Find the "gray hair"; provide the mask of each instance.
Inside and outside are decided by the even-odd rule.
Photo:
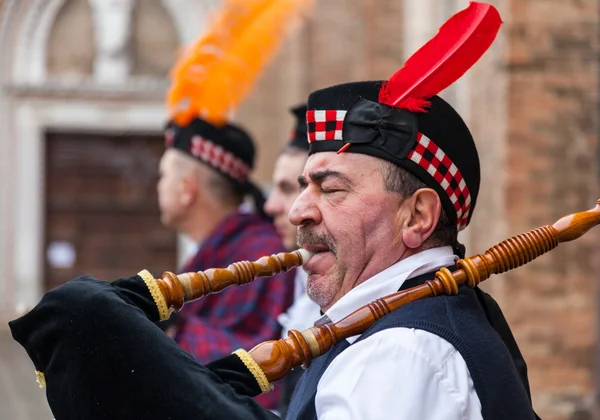
[[[382,161],[382,173],[385,189],[390,192],[397,193],[402,199],[406,199],[410,197],[418,190],[428,186],[415,176],[404,169],[388,161]],[[424,245],[425,249],[448,245],[452,246],[456,245],[458,232],[456,224],[451,222],[444,208],[442,207],[439,220],[431,236],[425,241]]]

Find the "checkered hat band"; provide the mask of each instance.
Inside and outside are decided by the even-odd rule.
[[[222,172],[239,181],[245,180],[248,176],[250,172],[250,167],[240,159],[236,157],[231,153],[220,146],[200,136],[193,136],[191,142],[190,153],[194,156]]]
[[[435,143],[425,136],[419,133],[416,146],[409,153],[408,158],[425,170],[436,180],[448,196],[456,211],[457,217],[457,226],[459,231],[465,228],[468,222],[471,205],[471,197],[466,183],[462,175],[456,166],[450,159]]]
[[[347,110],[307,110],[307,126],[308,138],[309,144],[316,141],[335,140],[342,140],[342,129]]]

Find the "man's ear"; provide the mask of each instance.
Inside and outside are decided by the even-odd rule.
[[[199,188],[199,181],[195,175],[194,171],[190,171],[181,178],[180,185],[180,200],[181,204],[185,207],[190,207],[199,197],[201,193],[201,188]]]
[[[409,216],[405,218],[404,227],[401,234],[404,245],[409,248],[414,249],[418,248],[431,236],[437,225],[441,211],[441,201],[438,195],[433,189],[428,188],[424,188],[416,191],[409,199],[405,201],[404,210]]]

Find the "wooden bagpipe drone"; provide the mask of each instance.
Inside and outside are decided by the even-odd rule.
[[[326,353],[339,341],[363,333],[380,318],[402,306],[418,300],[445,295],[456,295],[461,284],[473,288],[494,274],[500,274],[526,264],[557,247],[559,243],[575,240],[600,223],[600,199],[595,208],[563,217],[551,226],[545,226],[510,238],[489,249],[484,253],[458,260],[456,271],[452,272],[445,268],[440,269],[433,279],[421,285],[380,298],[361,308],[336,323],[313,327],[301,332],[292,329],[287,338],[261,343],[248,352],[251,357],[261,369],[270,384],[285,376],[294,366],[308,367],[313,359]],[[237,262],[224,269],[211,269],[201,272],[176,275],[166,271],[162,278],[155,281],[161,296],[154,296],[161,318],[165,319],[174,311],[179,311],[184,304],[209,294],[218,292],[231,285],[241,286],[261,277],[271,276],[306,263],[312,255],[307,250],[301,250],[264,257],[254,262]]]

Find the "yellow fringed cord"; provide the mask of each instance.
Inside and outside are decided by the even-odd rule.
[[[270,392],[273,388],[273,385],[269,383],[268,379],[258,364],[252,358],[248,352],[242,349],[238,349],[232,353],[239,357],[246,367],[252,374],[256,380],[260,388],[262,393]]]
[[[36,370],[35,372],[36,374],[36,381],[39,387],[42,388],[46,387],[46,382],[44,373]]]
[[[150,292],[157,307],[158,312],[160,320],[163,321],[169,319],[172,311],[167,307],[166,301],[160,290],[156,280],[148,270],[141,270],[138,274],[144,281]]]

